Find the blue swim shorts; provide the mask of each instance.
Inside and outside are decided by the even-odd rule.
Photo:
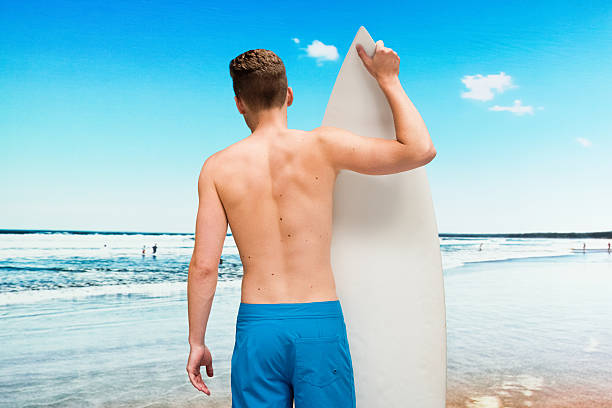
[[[292,408],[294,400],[296,408],[356,408],[356,403],[353,370],[345,323],[339,300],[321,302],[260,304],[240,303],[236,325],[236,335],[231,364],[231,378],[232,408]]]

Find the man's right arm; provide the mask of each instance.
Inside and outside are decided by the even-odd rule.
[[[388,101],[394,117],[396,140],[358,135],[344,129],[330,126],[321,126],[315,130],[330,161],[336,170],[346,169],[365,174],[377,175],[398,173],[422,166],[430,162],[435,157],[436,152],[428,131],[422,118],[403,89],[399,80],[399,58],[395,52],[389,48],[384,47],[382,41],[378,41],[374,57],[369,57],[361,45],[357,44],[357,50],[367,70],[377,81]]]

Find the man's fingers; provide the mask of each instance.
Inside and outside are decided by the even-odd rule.
[[[193,370],[188,369],[188,373],[189,379],[192,385],[197,389],[207,394],[208,395],[210,395],[210,391],[203,381],[200,373],[199,370],[194,372]]]
[[[207,366],[206,367],[206,372],[208,376],[209,377],[213,377],[213,367],[212,362]]]
[[[200,388],[200,384],[198,383],[202,382],[200,374],[191,370],[188,370],[188,373],[189,379],[193,386],[198,389]]]
[[[205,393],[210,396],[210,391],[206,385],[203,381],[200,375],[197,378],[199,387],[197,387],[199,390]]]
[[[364,47],[360,44],[357,44],[356,47],[358,55],[359,55],[366,67],[369,67],[371,62],[371,57],[369,57],[365,51]]]
[[[188,369],[188,373],[189,379],[191,383],[195,388],[199,390],[200,388],[199,382],[198,379],[198,374],[197,374],[192,371]],[[201,377],[200,380],[201,382]]]
[[[201,391],[203,391],[205,393],[210,396],[211,394],[211,393],[207,386],[202,382],[203,388]]]

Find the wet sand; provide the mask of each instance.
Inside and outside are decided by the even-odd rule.
[[[608,386],[577,382],[572,384],[558,383],[547,385],[543,384],[541,378],[523,376],[518,378],[509,378],[486,384],[459,385],[447,388],[447,408],[500,408],[504,407],[511,408],[527,407],[550,408],[599,408],[612,406],[612,387]]]

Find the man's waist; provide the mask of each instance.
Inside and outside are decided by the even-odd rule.
[[[337,299],[335,300],[308,302],[290,303],[249,303],[241,302],[239,307],[238,316],[238,320],[267,319],[307,318],[336,317],[343,317],[340,301]]]

